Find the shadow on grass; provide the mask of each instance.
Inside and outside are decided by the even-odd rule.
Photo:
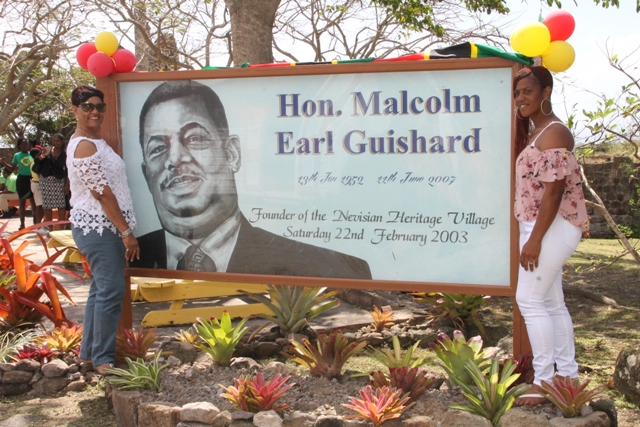
[[[74,420],[67,424],[68,427],[116,427],[116,421],[115,416],[108,407],[106,399],[103,397],[94,397],[94,398],[82,400],[77,404],[82,415],[80,419]]]

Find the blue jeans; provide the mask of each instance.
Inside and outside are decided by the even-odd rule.
[[[80,252],[86,257],[91,269],[91,283],[85,311],[80,358],[90,360],[96,366],[114,362],[116,346],[116,335],[122,308],[122,302],[125,292],[124,268],[125,264],[125,248],[121,238],[109,230],[104,229],[102,235],[93,230],[84,236],[82,229],[72,228],[72,234],[75,242]]]

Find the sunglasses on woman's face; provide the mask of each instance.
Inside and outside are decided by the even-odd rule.
[[[85,102],[80,104],[79,105],[83,112],[89,113],[93,111],[95,107],[98,112],[103,113],[106,111],[106,105],[104,102],[96,104],[94,104],[89,102]]]

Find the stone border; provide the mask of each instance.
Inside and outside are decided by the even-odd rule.
[[[261,427],[368,427],[370,423],[359,420],[346,419],[339,416],[315,416],[309,413],[296,412],[282,416],[273,411],[260,412],[256,414],[242,411],[221,411],[210,402],[195,402],[186,404],[181,407],[173,403],[147,401],[145,396],[136,391],[122,391],[108,384],[107,389],[107,399],[116,416],[117,426],[122,427],[246,427],[254,426]],[[464,426],[485,427],[493,427],[489,421],[477,415],[436,405],[436,400],[429,400],[410,410],[411,416],[385,422],[385,427],[460,427]],[[589,406],[582,417],[567,419],[543,411],[538,413],[519,408],[513,408],[506,412],[497,427],[610,427],[618,424],[606,412],[595,411]]]
[[[88,383],[97,384],[98,380],[93,372],[82,372],[81,368],[75,363],[69,364],[61,359],[54,359],[44,365],[34,359],[23,359],[15,363],[0,363],[0,396],[11,396],[23,394],[33,391],[36,395],[47,396],[54,395],[59,392],[80,391],[84,390]]]

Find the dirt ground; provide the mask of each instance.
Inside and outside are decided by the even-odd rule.
[[[565,266],[565,291],[567,304],[574,320],[578,360],[582,379],[590,378],[592,386],[603,385],[606,396],[614,400],[618,409],[619,427],[634,427],[640,424],[640,408],[629,402],[614,389],[612,380],[616,358],[621,349],[636,344],[640,334],[640,292],[636,291],[640,280],[640,268],[629,255],[617,259],[623,248],[616,240],[586,239],[580,245],[576,253]],[[37,418],[25,418],[21,424],[11,424],[25,427],[47,425],[85,427],[97,426],[104,427],[116,426],[115,418],[107,407],[103,389],[99,387],[91,387],[83,392],[45,398],[38,398],[28,395],[0,399],[0,427],[6,427],[5,421],[18,414],[34,414]],[[485,316],[488,322],[509,324],[511,320],[511,298],[491,298]],[[602,303],[602,296],[608,297],[617,303]],[[640,246],[639,240],[633,240],[636,247]]]

